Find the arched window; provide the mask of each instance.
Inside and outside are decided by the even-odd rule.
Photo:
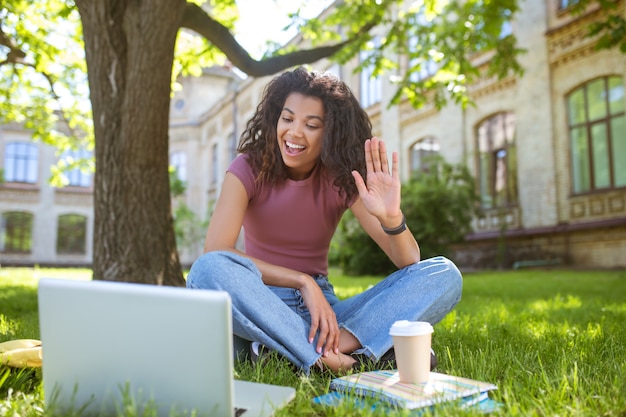
[[[56,248],[57,253],[62,254],[86,254],[86,242],[87,218],[84,216],[76,214],[67,214],[58,217],[57,239]]]
[[[7,182],[31,183],[33,184],[37,182],[38,170],[38,150],[36,144],[21,142],[7,143],[5,150],[4,173],[6,183]]]
[[[410,149],[410,160],[411,172],[428,172],[431,164],[430,159],[434,156],[438,155],[440,151],[440,146],[438,141],[433,137],[429,136],[415,142]]]
[[[478,177],[480,193],[483,207],[490,208],[511,206],[518,203],[517,170],[517,157],[515,139],[515,114],[508,112],[504,112],[495,115],[483,121],[477,126]]]
[[[2,214],[0,228],[0,251],[7,253],[30,253],[32,248],[32,234],[33,214],[25,212],[6,212]]]
[[[624,99],[624,83],[621,77],[614,76],[599,78],[591,81],[571,92],[566,98],[568,114],[569,133],[571,146],[571,164],[572,190],[575,194],[597,190],[626,187],[626,123]]]

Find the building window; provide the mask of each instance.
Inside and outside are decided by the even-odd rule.
[[[219,165],[218,144],[216,143],[212,145],[211,160],[211,186],[215,188],[216,186],[217,188],[218,178],[218,163]]]
[[[38,163],[38,150],[36,145],[29,143],[19,142],[7,143],[5,150],[4,173],[6,182],[32,183],[33,184],[37,182],[38,171],[37,167]]]
[[[229,161],[233,161],[237,155],[238,140],[234,132],[229,135]]]
[[[360,61],[363,66],[363,68],[360,74],[360,91],[361,105],[366,108],[378,103],[382,100],[382,78],[378,75],[374,76],[375,66],[373,52],[380,47],[380,39],[377,37],[372,40],[373,47],[371,50],[361,51],[360,54]]]
[[[433,137],[427,137],[416,142],[410,149],[410,160],[411,172],[428,172],[432,163],[431,161],[432,157],[438,155],[440,151],[440,146],[438,141]]]
[[[434,59],[439,53],[434,50],[428,50],[428,58],[424,59],[423,48],[429,48],[422,45],[418,36],[414,35],[409,38],[408,43],[408,54],[409,60],[408,65],[409,77],[410,81],[417,83],[425,80],[436,75],[439,69],[439,65]],[[428,28],[431,24],[425,16],[423,9],[415,16],[417,26],[423,28]],[[430,45],[434,40],[435,34],[431,34],[427,36],[426,44]]]
[[[0,251],[7,253],[30,253],[32,246],[32,233],[33,215],[25,212],[7,212],[2,214],[1,222]]]
[[[183,182],[187,182],[187,167],[186,154],[181,151],[177,151],[170,154],[170,165],[173,169],[175,173],[177,179]]]
[[[517,158],[515,140],[515,117],[513,113],[505,112],[494,115],[480,123],[477,129],[478,169],[478,178],[482,204],[484,208],[491,208],[511,206],[518,203],[517,170]]]
[[[409,40],[409,57],[410,57],[408,70],[410,71],[409,79],[413,82],[420,82],[434,76],[438,71],[439,67],[432,56],[426,60],[422,58],[411,57],[419,47],[418,38],[412,36]],[[429,54],[434,55],[434,51],[430,51]]]
[[[626,123],[624,99],[624,84],[621,77],[603,77],[589,82],[570,93],[567,97],[568,120],[571,149],[571,164],[572,190],[574,194],[606,189],[626,187]]]
[[[64,172],[64,176],[67,178],[69,186],[82,187],[89,187],[91,184],[92,173],[88,171],[87,163],[92,157],[92,152],[84,149],[80,149],[78,150],[70,150],[65,152],[61,158],[63,162],[64,166],[68,167],[68,170]]]
[[[86,254],[86,240],[87,218],[84,216],[76,214],[67,214],[58,217],[57,239],[56,248],[58,254]]]

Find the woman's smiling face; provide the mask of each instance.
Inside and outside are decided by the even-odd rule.
[[[277,124],[277,138],[283,161],[287,167],[290,178],[294,180],[302,180],[308,177],[316,165],[322,150],[325,111],[321,99],[299,93],[291,93],[286,99]]]

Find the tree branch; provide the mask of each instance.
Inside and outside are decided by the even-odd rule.
[[[229,29],[214,19],[198,6],[192,3],[187,3],[181,26],[194,31],[204,37],[222,51],[233,64],[249,76],[256,77],[271,75],[281,70],[295,65],[311,63],[332,55],[347,45],[357,40],[359,36],[353,37],[337,44],[310,49],[304,49],[285,54],[258,60],[253,59],[245,49],[234,38]],[[367,32],[377,24],[379,20],[374,20],[362,27],[361,33]]]
[[[38,70],[35,64],[26,62],[22,59],[7,59],[7,60],[0,62],[0,66],[10,64],[15,68],[16,65],[22,65],[33,69],[37,73],[44,77],[48,84],[50,93],[54,101],[56,101],[59,107],[59,113],[62,119],[66,125],[72,137],[79,138],[80,136],[77,130],[71,127],[70,120],[66,117],[66,113],[63,106],[61,98],[57,93],[54,86],[55,81],[52,75],[44,71]]]
[[[9,53],[7,55],[6,60],[1,63],[4,64],[11,62],[15,63],[20,62],[25,58],[26,54],[3,32],[0,26],[0,45],[7,47],[9,49]]]

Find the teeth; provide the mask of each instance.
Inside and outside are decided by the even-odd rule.
[[[306,147],[302,145],[298,145],[287,141],[286,144],[289,148],[298,149],[303,149]]]

